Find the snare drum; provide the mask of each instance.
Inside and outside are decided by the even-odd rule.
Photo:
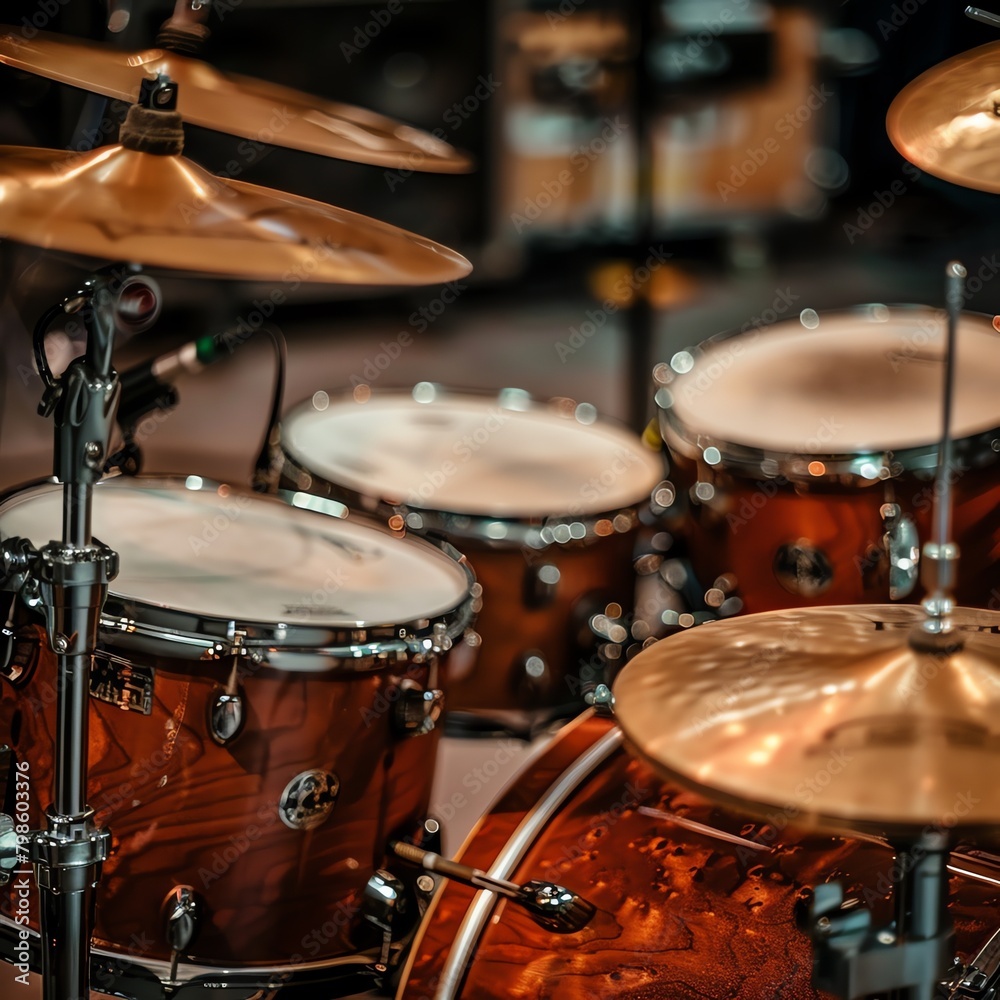
[[[350,507],[377,513],[394,526],[442,535],[470,557],[484,592],[477,627],[483,641],[478,657],[453,655],[449,679],[449,708],[527,709],[580,702],[580,659],[591,643],[588,620],[611,600],[629,607],[633,598],[632,550],[638,522],[637,509],[662,476],[662,460],[630,432],[598,417],[592,407],[566,400],[545,404],[534,402],[522,391],[506,390],[497,397],[452,393],[423,382],[410,391],[372,392],[364,385],[352,395],[333,399],[321,392],[293,411],[283,424],[277,461],[283,487],[337,499]]]
[[[716,587],[716,605],[736,583],[745,611],[756,612],[791,606],[877,602],[918,596],[920,547],[930,537],[941,414],[946,316],[929,308],[871,306],[846,312],[820,314],[805,309],[800,318],[763,330],[711,339],[694,353],[682,352],[655,370],[660,427],[672,461],[671,489],[660,495],[681,518],[700,592]],[[987,317],[964,313],[959,322],[953,436],[954,537],[961,549],[957,595],[963,605],[996,607],[999,602],[997,560],[1000,539],[1000,393],[1000,337]]]
[[[829,996],[811,986],[812,944],[795,923],[795,908],[807,888],[835,879],[873,911],[875,926],[891,919],[892,852],[879,844],[797,831],[781,810],[767,822],[716,807],[694,794],[664,782],[622,749],[621,733],[611,722],[586,714],[570,724],[481,821],[457,860],[519,884],[536,878],[560,884],[591,902],[598,910],[584,930],[564,935],[543,930],[526,911],[492,894],[445,881],[438,888],[412,950],[396,1000],[502,1000],[543,997],[547,1000],[776,1000],[814,1000]],[[963,869],[976,869],[986,883],[955,875],[951,881],[951,909],[960,953],[978,950],[996,929],[997,860],[973,851]],[[669,820],[703,824],[698,831]]]
[[[375,525],[299,511],[271,498],[191,478],[184,480],[107,480],[95,489],[93,534],[120,553],[121,569],[101,616],[100,646],[91,681],[89,805],[113,839],[99,888],[94,939],[102,962],[112,953],[163,972],[172,952],[167,940],[168,900],[185,891],[195,909],[195,936],[179,957],[181,981],[212,967],[303,967],[355,951],[360,897],[370,874],[383,863],[387,838],[414,828],[427,810],[437,742],[432,719],[448,649],[471,621],[471,572],[451,548],[393,535]],[[31,822],[38,824],[51,796],[57,667],[35,623],[19,629],[20,657],[0,686],[0,738],[11,745],[30,782]],[[27,537],[40,545],[59,532],[62,491],[47,484],[12,495],[0,503],[0,535]]]

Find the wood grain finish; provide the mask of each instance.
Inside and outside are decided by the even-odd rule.
[[[821,479],[808,492],[762,478],[759,482],[731,476],[721,467],[696,469],[686,457],[671,454],[671,480],[683,498],[699,477],[713,482],[716,496],[708,504],[690,504],[687,516],[675,529],[687,538],[695,572],[706,590],[722,573],[733,573],[747,614],[793,607],[889,602],[888,566],[883,546],[885,526],[879,510],[884,503],[895,503],[915,521],[921,544],[932,537],[933,481],[907,474],[854,489],[831,486]],[[962,552],[956,596],[960,605],[975,607],[1000,607],[1000,569],[1000,465],[992,461],[984,467],[967,470],[954,483],[954,534]],[[772,568],[778,548],[804,539],[825,553],[834,571],[830,586],[814,596],[793,593],[780,584]],[[919,582],[906,602],[917,603],[925,593]]]
[[[426,684],[427,666],[401,662],[369,675],[346,676],[254,669],[242,679],[247,716],[243,731],[225,747],[215,744],[208,731],[209,703],[230,672],[227,663],[148,660],[156,667],[154,713],[145,717],[91,699],[89,801],[99,824],[112,830],[112,848],[98,892],[95,944],[130,955],[168,959],[162,905],[176,884],[194,886],[204,907],[201,928],[184,958],[206,964],[262,965],[317,960],[352,952],[360,894],[371,871],[384,863],[386,839],[409,831],[425,816],[434,769],[437,733],[401,741],[392,731],[392,690],[404,676]],[[33,676],[23,688],[0,687],[0,735],[30,767],[32,822],[37,824],[50,801],[56,677],[55,658],[45,651]],[[328,771],[340,778],[340,794],[330,816],[314,830],[291,829],[279,817],[278,803],[289,780],[310,768]],[[3,893],[5,913],[14,901]]]
[[[613,600],[628,608],[633,604],[635,583],[631,560],[635,531],[579,543],[552,546],[541,551],[527,550],[531,562],[520,548],[497,548],[465,539],[454,539],[452,543],[467,555],[483,588],[482,608],[477,617],[476,630],[483,639],[474,661],[465,671],[452,669],[447,698],[448,709],[524,709],[581,702],[581,662],[585,667],[593,653],[593,638],[588,619]],[[553,564],[561,574],[552,602],[538,607],[525,600],[525,579],[538,566]],[[544,677],[532,678],[523,671],[523,660],[531,652],[539,652],[549,667]]]
[[[812,949],[808,938],[795,926],[793,908],[805,888],[836,878],[874,910],[876,922],[890,919],[891,852],[873,843],[803,834],[776,814],[770,826],[718,808],[695,795],[660,781],[642,764],[621,750],[582,782],[517,867],[513,879],[550,878],[583,895],[599,908],[594,920],[578,934],[558,935],[541,930],[522,909],[498,902],[468,968],[460,996],[472,1000],[604,1000],[678,1000],[683,997],[716,1000],[810,1000],[827,996],[811,986]],[[561,735],[542,759],[484,819],[459,856],[464,863],[488,869],[527,810],[556,777],[612,725],[589,716]],[[399,1000],[430,1000],[435,996],[446,957],[475,891],[445,882],[417,942]],[[981,946],[999,924],[996,887],[953,877],[951,883],[959,949],[966,955]],[[756,851],[692,832],[638,812],[639,804],[662,809],[765,844],[774,850]]]

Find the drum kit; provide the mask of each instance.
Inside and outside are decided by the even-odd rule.
[[[39,410],[55,421],[54,478],[0,498],[0,585],[9,608],[0,637],[0,725],[7,790],[0,819],[0,863],[10,891],[0,916],[0,951],[21,975],[41,968],[45,1000],[191,998],[221,989],[239,999],[343,997],[366,988],[416,998],[944,996],[990,1000],[1000,991],[1000,857],[990,851],[1000,819],[994,711],[1000,698],[1000,617],[988,605],[997,557],[1000,421],[992,394],[1000,369],[995,323],[963,311],[965,268],[946,268],[946,309],[873,306],[714,339],[654,370],[661,451],[568,398],[542,403],[515,389],[488,396],[419,383],[411,390],[321,391],[286,415],[271,440],[269,494],[202,478],[107,474],[121,385],[111,359],[126,273],[151,313],[157,288],[142,283],[146,266],[221,278],[389,286],[455,281],[471,270],[464,257],[409,232],[309,199],[211,175],[183,156],[183,121],[250,136],[279,102],[289,118],[273,142],[364,163],[463,171],[470,161],[438,140],[368,112],[216,71],[194,57],[208,3],[181,0],[156,49],[126,54],[41,34],[0,34],[0,62],[133,103],[117,144],[82,153],[0,148],[0,228],[16,241],[102,260],[85,284],[39,318],[33,346],[46,390]],[[445,858],[429,801],[446,694],[451,719],[494,713],[576,714],[479,822],[455,861]],[[890,135],[905,155],[929,172],[991,191],[987,114],[991,45],[933,69],[905,89],[889,114]],[[652,643],[584,698],[579,666],[612,606],[628,607],[636,588],[630,557],[652,522],[688,545],[687,589],[720,619]],[[45,332],[66,315],[83,320],[87,350],[57,376],[46,362]]]

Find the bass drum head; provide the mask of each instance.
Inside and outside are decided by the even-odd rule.
[[[659,390],[658,402],[671,428],[690,446],[719,449],[724,464],[728,444],[778,454],[839,456],[935,446],[941,434],[941,405],[947,325],[946,313],[928,308],[875,305],[842,312],[820,313],[807,309],[797,318],[767,328],[708,340],[695,353],[681,352],[670,362],[667,385]],[[1000,337],[987,316],[963,313],[958,326],[956,386],[952,432],[958,440],[1000,427]]]
[[[522,390],[506,390],[496,397],[448,392],[426,382],[411,390],[375,392],[333,399],[321,392],[292,412],[282,426],[282,448],[298,467],[364,496],[434,511],[522,520],[572,515],[587,516],[637,504],[662,477],[662,460],[624,428],[598,417],[588,404],[547,405],[535,402]]]
[[[830,997],[812,985],[813,947],[796,922],[797,905],[807,889],[834,879],[872,911],[874,927],[890,921],[895,854],[887,847],[870,841],[807,833],[795,827],[794,803],[761,821],[715,805],[695,793],[663,781],[627,753],[614,723],[587,713],[566,727],[484,817],[455,859],[520,884],[536,878],[557,883],[593,903],[597,912],[583,930],[560,935],[537,926],[525,909],[480,892],[446,881],[438,889],[412,950],[396,1000],[502,1000],[543,997],[550,1000],[812,1000]],[[996,929],[995,885],[957,876],[951,880],[951,911],[961,955],[980,949]]]
[[[108,589],[113,597],[142,606],[178,611],[178,626],[185,629],[191,617],[280,626],[321,626],[350,629],[410,623],[452,612],[464,602],[470,590],[468,571],[455,559],[423,540],[396,537],[371,525],[292,508],[275,499],[191,476],[186,479],[112,479],[98,484],[93,503],[93,536],[120,553],[120,572]],[[61,534],[62,488],[48,484],[11,495],[0,506],[0,536],[23,536],[40,546]]]

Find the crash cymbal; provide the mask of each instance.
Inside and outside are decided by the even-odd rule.
[[[165,74],[180,86],[179,112],[186,122],[264,143],[274,144],[365,164],[459,174],[471,170],[472,159],[434,136],[362,108],[329,101],[288,88],[246,77],[221,73],[206,62],[159,48],[130,53],[41,32],[27,40],[14,28],[2,27],[0,31],[0,62],[63,83],[132,103],[136,100],[142,80]]]
[[[81,154],[22,147],[0,147],[0,234],[20,242],[103,259],[232,278],[300,283],[304,281],[365,285],[413,285],[446,282],[467,275],[472,267],[464,257],[434,242],[370,218],[309,199],[242,182],[218,178],[181,155],[152,155],[116,145]]]
[[[892,142],[904,157],[928,173],[956,184],[986,192],[1000,193],[1000,80],[997,73],[997,64],[1000,57],[1000,42],[993,42],[957,55],[929,69],[906,86],[893,101],[887,115],[887,131]]]
[[[720,801],[759,814],[780,827],[786,823],[884,835],[908,835],[929,826],[977,828],[1000,823],[1000,613],[967,609],[955,611],[954,649],[941,654],[910,645],[911,629],[926,616],[918,606],[872,606],[800,609],[765,613],[705,624],[651,645],[626,666],[614,685],[615,713],[634,749],[664,775],[679,780]]]

